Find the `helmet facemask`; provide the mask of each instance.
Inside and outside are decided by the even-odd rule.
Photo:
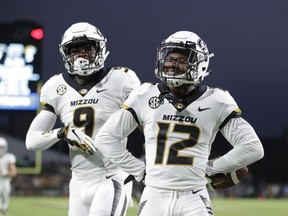
[[[195,63],[196,53],[193,49],[187,49],[183,47],[178,47],[180,46],[169,44],[171,45],[165,45],[158,48],[158,58],[157,62],[158,72],[157,76],[169,86],[172,87],[176,87],[181,85],[185,83],[190,83],[190,81],[193,81],[193,77],[197,76],[194,64]]]
[[[66,53],[65,58],[67,63],[68,69],[71,74],[78,74],[84,76],[91,74],[99,65],[96,60],[97,60],[99,53],[97,53],[97,49],[99,50],[98,46],[94,43],[86,42],[87,43],[74,44],[70,44],[66,49]]]
[[[208,52],[207,46],[205,44],[197,35],[191,32],[181,31],[183,32],[178,32],[172,35],[162,43],[162,44],[157,50],[157,58],[155,71],[156,77],[160,78],[168,87],[178,87],[184,84],[189,84],[196,85],[202,81],[205,76],[209,75],[210,71],[207,71],[209,62],[209,57],[211,57]],[[168,63],[173,61],[173,67]]]
[[[81,76],[87,76],[92,74],[98,71],[104,67],[104,63],[109,53],[110,52],[106,52],[106,40],[98,29],[91,25],[87,23],[77,23],[73,25],[65,32],[60,45],[60,52],[63,58],[64,63],[66,68],[70,74],[75,74]]]

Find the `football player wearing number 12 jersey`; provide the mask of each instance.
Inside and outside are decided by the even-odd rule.
[[[65,31],[60,46],[60,51],[62,55],[64,63],[68,73],[59,74],[52,77],[45,83],[41,90],[40,101],[42,105],[42,109],[32,122],[26,137],[26,145],[29,150],[44,150],[49,148],[61,139],[65,141],[69,144],[69,153],[71,164],[72,176],[69,187],[69,216],[102,216],[107,215],[120,216],[124,215],[131,199],[131,185],[124,187],[124,180],[128,174],[119,169],[98,151],[94,147],[93,140],[100,128],[111,115],[116,111],[120,109],[122,104],[133,88],[140,85],[140,81],[134,72],[128,68],[120,67],[108,68],[103,66],[108,53],[106,50],[106,39],[96,27],[86,22],[82,22],[74,24]],[[54,128],[58,116],[64,125],[62,128]],[[126,146],[126,137],[119,142]]]
[[[206,186],[207,182],[206,175],[210,176],[217,173],[227,173],[250,164],[262,158],[264,154],[262,145],[252,126],[241,117],[241,112],[236,103],[228,91],[199,84],[209,73],[208,68],[209,60],[212,56],[203,40],[197,34],[187,31],[180,31],[170,36],[158,47],[155,74],[162,82],[157,84],[145,83],[133,90],[120,110],[113,114],[100,130],[96,137],[96,148],[120,167],[126,171],[138,181],[145,179],[146,186],[141,197],[139,207],[139,216],[212,216],[213,212],[208,192]],[[126,150],[124,145],[119,145],[119,141],[138,126],[142,124],[145,138],[145,146],[146,164],[137,165],[140,161],[134,157]],[[213,161],[208,161],[211,148],[216,135],[220,131],[233,147],[231,151]],[[135,166],[139,167],[138,171]]]

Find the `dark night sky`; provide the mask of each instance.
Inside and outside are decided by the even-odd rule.
[[[210,68],[214,72],[204,80],[204,84],[216,87],[221,87],[228,90],[237,102],[242,110],[244,118],[250,122],[260,136],[278,136],[282,135],[284,128],[288,126],[288,120],[287,116],[288,104],[287,96],[288,86],[287,80],[288,76],[287,54],[288,50],[288,30],[287,26],[288,16],[288,0],[282,0],[216,0],[179,0],[175,1],[167,0],[147,0],[143,1],[131,0],[64,0],[53,1],[19,0],[1,0],[0,22],[11,22],[23,19],[34,20],[44,25],[45,35],[43,43],[42,75],[45,82],[53,74],[65,71],[58,47],[63,32],[74,22],[87,21],[97,26],[108,40],[108,49],[110,53],[105,66],[126,66],[136,71],[142,82],[147,81],[158,81],[154,76],[154,67],[156,55],[156,49],[163,39],[175,32],[181,30],[188,30],[196,32],[207,44],[210,51],[214,53],[215,57],[211,59]]]

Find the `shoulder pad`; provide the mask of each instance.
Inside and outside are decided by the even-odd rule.
[[[112,67],[112,69],[116,70],[120,70],[126,73],[130,70],[132,70],[126,67],[123,67],[119,66],[117,67]]]
[[[159,83],[151,82],[145,82],[152,85],[155,85]]]
[[[221,91],[225,92],[228,91],[220,87],[208,87],[211,89],[215,91]]]

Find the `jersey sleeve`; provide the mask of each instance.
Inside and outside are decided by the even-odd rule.
[[[141,84],[141,83],[135,72],[127,68],[124,69],[126,76],[124,82],[122,91],[123,95],[123,101],[125,100],[133,89]]]
[[[15,164],[16,162],[16,156],[14,154],[10,153],[9,154],[9,159],[8,157],[9,163]]]
[[[56,103],[55,97],[54,99],[55,96],[51,90],[55,89],[55,85],[57,85],[57,75],[55,75],[52,77],[42,86],[40,96],[40,103],[41,105],[46,107],[46,110],[48,110],[54,113],[56,112],[55,108],[56,106],[55,101]]]
[[[29,150],[43,150],[47,149],[56,143],[59,139],[57,136],[57,132],[59,128],[57,129],[52,130],[55,124],[57,118],[55,114],[49,111],[43,110],[33,119],[33,120],[30,126],[26,135],[26,141],[25,139],[26,148]]]
[[[151,86],[152,85],[148,83],[144,83],[133,89],[133,90],[129,95],[129,96],[124,102],[122,106],[122,108],[126,109],[127,110],[131,113],[135,120],[138,124],[143,124],[143,123],[145,112],[143,109],[143,103],[145,103],[143,99],[143,97],[147,91],[148,91]]]
[[[261,159],[264,155],[264,150],[261,142],[253,128],[249,123],[242,118],[231,118],[225,125],[221,130],[222,134],[233,147],[232,149],[222,156],[214,160],[210,160],[207,165],[206,172],[208,176],[218,173],[229,173],[240,168],[247,166]]]
[[[138,124],[135,120],[132,114],[125,109],[121,109],[113,114],[106,122],[101,128],[96,136],[95,141],[95,147],[102,152],[103,155],[105,156],[124,171],[134,176],[137,181],[142,181],[145,171],[145,163],[135,157],[127,150],[125,145],[121,141],[126,137],[133,131],[135,130]]]
[[[219,129],[222,129],[227,123],[230,119],[235,118],[241,117],[241,111],[234,99],[229,93],[228,91],[218,90],[219,91],[216,98],[218,97],[221,105],[222,105],[222,109],[220,113],[219,118],[220,124]]]
[[[51,99],[49,94],[49,90],[51,90],[51,86],[49,81],[48,81],[42,86],[41,90],[40,99],[40,103],[43,105],[47,104],[51,105]]]

